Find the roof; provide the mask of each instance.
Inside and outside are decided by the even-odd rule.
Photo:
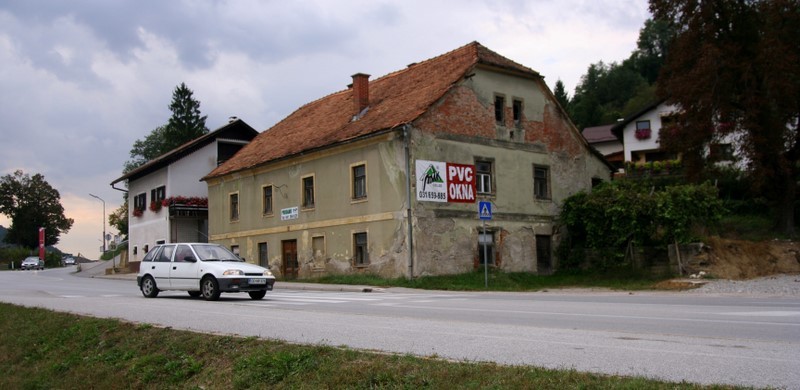
[[[209,144],[219,138],[226,138],[244,141],[250,141],[260,133],[245,122],[238,118],[231,121],[225,125],[204,135],[187,142],[180,146],[168,152],[149,161],[143,165],[121,176],[110,183],[112,186],[117,183],[127,180],[134,180],[163,168],[176,161],[192,153]]]
[[[618,141],[618,139],[611,131],[612,127],[614,127],[614,123],[610,125],[605,125],[601,126],[589,127],[585,128],[582,133],[584,137],[590,144],[613,141]]]
[[[269,129],[263,132],[233,157],[210,173],[204,180],[256,167],[266,163],[380,133],[413,121],[422,115],[452,87],[478,65],[489,67],[525,77],[540,78],[539,73],[504,57],[490,50],[477,42],[473,42],[452,51],[389,74],[369,82],[369,104],[367,112],[356,120],[352,119],[356,115],[352,89],[340,91],[304,105]]]

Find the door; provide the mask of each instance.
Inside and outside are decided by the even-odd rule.
[[[162,289],[167,289],[171,287],[169,277],[170,276],[171,260],[175,246],[173,245],[165,245],[155,248],[158,249],[151,266],[151,273],[155,278],[157,286]]]
[[[288,240],[286,241],[282,241],[282,273],[285,279],[296,279],[298,275],[298,270],[299,266],[297,256],[297,240]]]
[[[186,290],[199,290],[199,264],[195,255],[189,245],[178,245],[175,251],[175,255],[171,264],[170,277],[171,288]]]

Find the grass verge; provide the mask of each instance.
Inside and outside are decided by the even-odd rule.
[[[610,272],[563,272],[552,275],[537,275],[529,273],[507,273],[490,270],[488,277],[488,291],[539,291],[558,288],[606,288],[616,290],[639,290],[658,289],[657,284],[672,276],[655,276],[626,270]],[[303,282],[311,282],[333,284],[367,285],[379,287],[402,287],[422,289],[463,291],[486,291],[486,279],[483,269],[465,274],[420,277],[410,281],[405,278],[388,279],[373,275],[335,275],[305,280]]]
[[[349,389],[492,388],[497,389],[534,388],[543,389],[588,388],[621,389],[730,389],[730,386],[702,386],[685,383],[673,383],[644,379],[583,373],[572,370],[550,370],[531,367],[445,361],[441,359],[361,352],[347,349],[322,346],[305,346],[261,339],[202,334],[128,323],[116,320],[85,317],[0,303],[0,383],[0,389],[159,388],[191,389],[312,388]]]

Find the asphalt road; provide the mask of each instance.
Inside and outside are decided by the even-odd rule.
[[[486,361],[626,375],[638,375],[676,381],[800,389],[800,300],[793,298],[764,298],[698,295],[679,293],[550,292],[534,293],[465,293],[391,289],[373,293],[297,290],[280,284],[261,301],[253,301],[243,294],[224,294],[217,303],[189,298],[185,292],[162,292],[156,300],[143,298],[133,281],[80,277],[69,273],[73,268],[38,271],[0,271],[0,300],[10,303],[197,331],[287,340],[293,342],[321,344],[474,361]]]

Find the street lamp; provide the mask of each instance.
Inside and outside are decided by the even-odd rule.
[[[105,238],[106,234],[105,227],[105,201],[101,198],[100,197],[90,193],[89,195],[99,200],[103,203],[103,214],[102,218],[103,226],[102,240],[103,246],[103,254],[105,254],[106,250],[106,243]]]

